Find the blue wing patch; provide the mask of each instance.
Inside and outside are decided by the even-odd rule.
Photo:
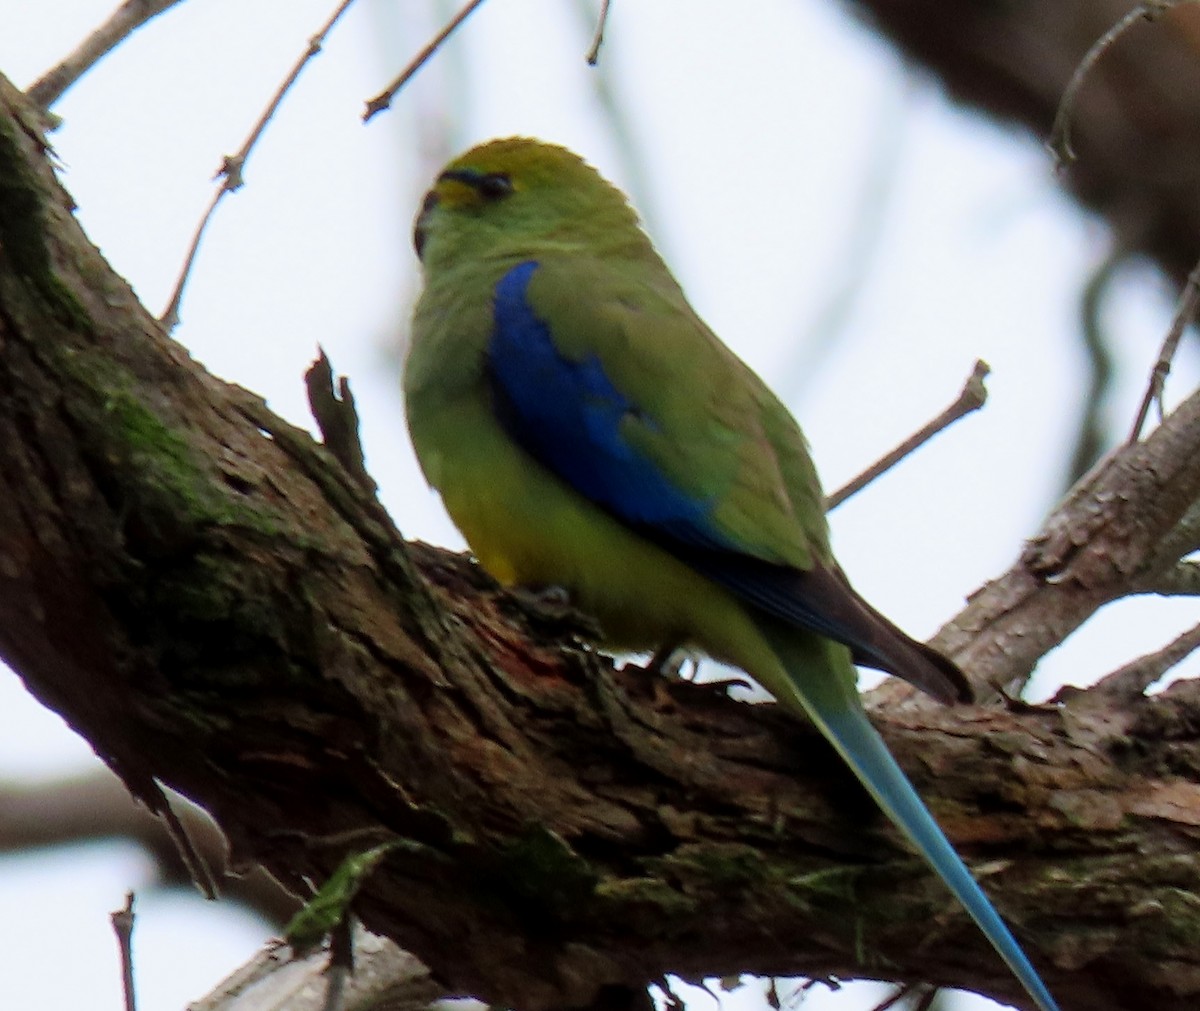
[[[512,438],[531,455],[578,492],[632,526],[654,528],[683,542],[716,547],[725,546],[710,525],[711,504],[687,494],[668,480],[652,461],[632,448],[621,433],[622,422],[631,417],[652,424],[612,383],[595,354],[576,361],[560,355],[545,324],[534,314],[526,298],[527,287],[538,266],[536,261],[526,261],[509,270],[496,286],[494,296],[494,329],[486,351],[498,415]]]
[[[533,259],[511,268],[494,289],[494,327],[486,352],[495,409],[502,424],[516,443],[563,482],[660,547],[763,612],[849,645],[857,663],[892,671],[897,665],[887,646],[895,629],[856,595],[839,573],[818,564],[805,571],[756,557],[722,534],[713,521],[713,502],[688,494],[670,481],[652,461],[629,444],[621,433],[622,424],[631,418],[649,426],[655,424],[613,384],[595,354],[576,361],[560,354],[545,323],[539,319],[527,301],[527,288],[539,265]],[[944,698],[964,695],[936,685],[931,691]],[[933,653],[935,665],[947,662]]]
[[[748,555],[713,528],[711,503],[690,496],[666,479],[654,462],[632,448],[619,431],[623,419],[631,415],[652,424],[627,397],[613,385],[595,354],[576,362],[560,354],[545,323],[537,318],[525,295],[539,264],[528,260],[510,269],[496,285],[494,296],[494,329],[486,350],[497,416],[516,443],[573,489],[672,554],[765,611],[841,640],[845,634],[799,594],[794,581],[804,573]]]

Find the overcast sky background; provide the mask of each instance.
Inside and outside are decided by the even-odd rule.
[[[789,403],[805,428],[827,487],[837,487],[949,403],[979,356],[992,364],[989,404],[833,514],[837,553],[860,591],[915,635],[929,636],[980,583],[1004,571],[1057,496],[1083,390],[1077,335],[1079,289],[1107,252],[1107,233],[1063,198],[1038,139],[991,125],[958,108],[831,0],[646,0],[614,4],[599,74],[585,66],[591,4],[544,0],[491,0],[382,115],[364,127],[359,114],[447,16],[448,4],[358,0],[289,96],[246,167],[247,188],[227,199],[207,233],[174,335],[212,372],[263,394],[286,419],[310,427],[301,377],[321,343],[357,393],[369,468],[403,533],[454,547],[463,543],[419,477],[403,427],[397,370],[418,275],[409,240],[413,211],[438,164],[475,141],[519,132],[570,145],[636,196],[652,232],[701,314]],[[288,68],[335,5],[334,0],[191,0],[150,23],[75,86],[54,109],[65,121],[51,139],[87,232],[155,313],[165,305],[222,155],[234,152]],[[108,916],[131,886],[139,891],[136,957],[142,1011],[176,1011],[253,954],[267,929],[252,916],[178,892],[152,891],[152,868],[134,847],[109,843],[0,859],[0,960],[4,1006],[119,1011],[118,967]],[[1044,699],[1064,682],[1084,685],[1196,622],[1196,602],[1149,600],[1111,606],[1040,665],[1031,695]],[[0,0],[0,70],[23,87],[64,55],[116,6],[116,0]],[[1128,426],[1169,318],[1172,295],[1146,266],[1123,267],[1105,308],[1123,374],[1109,408],[1120,432]],[[17,677],[0,669],[0,779],[56,778],[96,762],[87,746],[25,694]],[[871,1006],[884,991],[863,985],[830,995],[815,987],[803,1007],[848,1011]],[[1189,345],[1170,380],[1171,403],[1195,387],[1200,369]],[[596,89],[610,88],[638,156],[630,161]],[[815,372],[810,363],[831,319],[836,341]],[[1181,669],[1200,674],[1200,656]]]

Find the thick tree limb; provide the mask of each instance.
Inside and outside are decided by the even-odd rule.
[[[65,717],[137,794],[153,800],[162,781],[207,807],[229,835],[236,861],[261,864],[298,892],[328,877],[344,857],[384,842],[399,843],[357,898],[362,921],[420,956],[443,988],[527,1010],[637,1005],[645,983],[669,971],[689,977],[740,972],[927,980],[1021,1001],[1013,980],[922,863],[908,855],[815,733],[766,707],[740,705],[704,686],[659,682],[572,644],[570,617],[531,613],[461,557],[402,540],[376,505],[308,436],[275,419],[253,395],[212,378],[167,337],[80,232],[21,97],[0,81],[0,487],[0,652],[37,696]],[[1200,855],[1200,687],[1184,683],[1153,699],[1082,693],[1055,711],[906,708],[878,714],[881,729],[1068,1009],[1193,1008],[1200,993]],[[1117,507],[1108,521],[1049,535],[1036,556],[1067,579],[1041,581],[1046,601],[1074,593],[1096,543],[1114,530],[1142,545],[1149,531]],[[1112,493],[1138,495],[1143,481],[1189,480],[1160,457],[1143,469],[1127,459]],[[986,657],[987,625],[964,630],[959,655]],[[1151,522],[1169,523],[1176,497]],[[1138,571],[1129,548],[1118,571]]]

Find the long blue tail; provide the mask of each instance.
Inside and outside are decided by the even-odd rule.
[[[847,648],[822,638],[764,624],[763,630],[783,666],[783,672],[764,672],[772,683],[763,682],[781,704],[791,709],[802,709],[829,740],[883,810],[938,873],[1018,979],[1040,1011],[1059,1011],[1058,1005],[1009,930],[961,860],[867,718],[855,689],[855,674]]]
[[[822,705],[820,699],[804,698],[810,716],[862,782],[889,818],[898,826],[941,877],[1021,983],[1041,1011],[1059,1011],[1058,1005],[1012,934],[944,835],[858,704]]]

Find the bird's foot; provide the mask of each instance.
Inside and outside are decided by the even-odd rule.
[[[1057,696],[1043,703],[1032,703],[1022,699],[1003,688],[996,688],[1004,707],[1010,712],[1027,714],[1055,712],[1061,710],[1061,703],[1065,700]]]
[[[559,615],[572,608],[571,594],[565,587],[554,585],[546,586],[523,586],[513,587],[510,592],[528,609],[549,614]]]
[[[570,593],[565,587],[554,585],[544,586],[520,586],[510,588],[509,594],[529,621],[552,635],[573,634],[585,640],[594,641],[600,638],[600,631],[589,617],[575,608]]]
[[[750,680],[739,677],[725,677],[702,681],[698,680],[701,658],[686,647],[675,644],[667,644],[656,650],[643,669],[648,673],[656,676],[655,684],[667,689],[680,682],[685,682],[710,689],[716,694],[725,695],[731,687],[752,690],[754,686]],[[684,674],[685,666],[690,660],[693,665],[689,676]]]
[[[661,646],[654,652],[644,668],[647,673],[655,676],[664,677],[670,680],[683,680],[682,671],[684,665],[691,656],[677,643],[671,642]]]

